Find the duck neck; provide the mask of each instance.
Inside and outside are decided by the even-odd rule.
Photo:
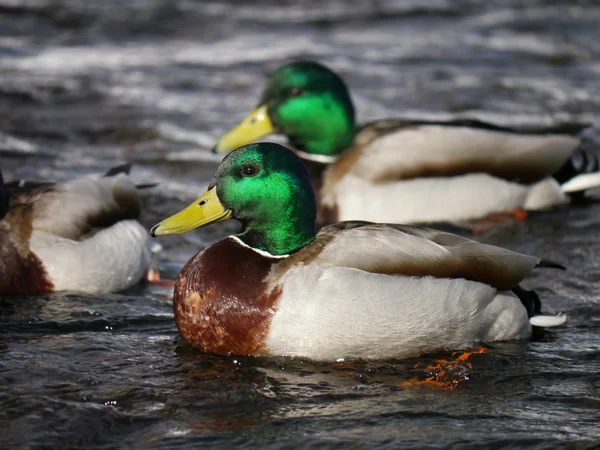
[[[306,175],[293,184],[284,176],[286,182],[279,184],[280,189],[272,189],[269,204],[257,203],[250,204],[243,208],[243,212],[235,216],[243,225],[242,231],[237,237],[251,247],[265,251],[273,255],[284,255],[293,253],[313,241],[316,234],[316,204],[314,195],[309,183],[309,179]]]
[[[276,256],[287,255],[295,252],[308,244],[314,240],[316,233],[314,222],[314,218],[308,221],[306,217],[288,217],[286,221],[280,221],[276,224],[263,221],[250,221],[244,224],[242,232],[236,236],[250,247],[264,251]]]
[[[335,157],[351,146],[355,135],[354,110],[351,100],[347,97],[341,98],[333,93],[321,93],[303,98],[303,108],[282,106],[275,114],[275,121],[283,133],[288,137],[290,144],[300,151],[313,156],[322,162],[328,162],[326,157]],[[325,157],[321,161],[318,157]]]

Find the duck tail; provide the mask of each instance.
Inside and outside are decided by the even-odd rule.
[[[145,183],[137,184],[135,185],[136,189],[141,190],[146,189],[153,188],[159,185],[161,183],[155,182],[151,183]]]
[[[595,144],[584,141],[575,151],[571,157],[553,176],[561,186],[561,190],[566,194],[575,194],[580,193],[586,190],[600,187],[600,144]]]
[[[521,301],[524,307],[526,308],[531,325],[542,328],[555,327],[564,324],[567,319],[566,315],[560,314],[555,316],[549,315],[543,315],[541,312],[541,302],[536,292],[532,290],[530,291],[524,289],[517,285],[517,286],[511,290],[514,292]]]
[[[517,285],[512,290],[515,295],[520,299],[524,307],[526,308],[529,318],[532,318],[533,316],[541,314],[541,302],[538,295],[535,291],[528,291],[524,289]]]
[[[103,176],[105,177],[109,177],[117,175],[122,173],[125,174],[129,175],[132,167],[132,163],[123,163],[125,164],[118,165],[110,168]]]
[[[132,163],[125,163],[120,165],[112,167],[102,176],[105,177],[110,177],[115,176],[121,174],[130,175],[132,167]],[[140,190],[152,188],[158,186],[159,183],[155,182],[156,183],[141,183],[135,185],[136,189]]]

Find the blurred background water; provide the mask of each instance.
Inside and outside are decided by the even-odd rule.
[[[145,193],[144,225],[150,226],[188,204],[205,188],[221,158],[208,152],[218,136],[254,108],[267,74],[291,58],[315,58],[340,72],[351,88],[360,122],[383,117],[474,117],[503,124],[552,124],[567,121],[587,122],[595,126],[586,135],[600,143],[600,8],[595,1],[436,0],[428,1],[240,1],[142,0],[93,2],[80,0],[0,0],[0,163],[6,179],[24,178],[64,180],[105,170],[124,161],[133,161],[136,180],[160,182],[159,187]],[[423,367],[435,357],[380,363],[353,361],[325,364],[295,359],[257,359],[206,355],[189,348],[178,339],[168,289],[142,286],[121,294],[99,297],[62,294],[5,300],[0,306],[0,447],[56,447],[155,448],[210,446],[333,447],[596,448],[600,437],[600,204],[537,213],[526,222],[486,232],[479,239],[561,262],[569,267],[567,272],[542,271],[526,283],[538,291],[548,312],[567,311],[570,322],[537,341],[493,344],[487,354],[474,356],[468,380],[455,392],[400,387],[405,380],[423,376]],[[210,243],[237,228],[226,222],[182,236],[162,239],[161,264],[177,266]]]

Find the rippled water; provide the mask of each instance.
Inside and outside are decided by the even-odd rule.
[[[218,135],[237,122],[254,106],[266,75],[289,57],[313,57],[337,69],[349,82],[361,121],[390,116],[444,117],[465,116],[493,120],[503,124],[581,121],[600,127],[600,9],[594,1],[512,1],[323,1],[197,2],[181,0],[82,1],[0,0],[0,161],[6,178],[64,179],[100,171],[125,160],[136,162],[134,174],[141,181],[160,181],[160,187],[146,193],[143,222],[149,226],[191,201],[206,185],[220,159],[208,152]],[[600,439],[600,204],[594,204],[534,215],[527,222],[495,230],[477,238],[564,263],[568,272],[541,271],[526,284],[538,291],[548,312],[567,311],[570,322],[535,341],[493,344],[486,354],[472,356],[468,380],[453,393],[403,385],[409,379],[426,377],[423,367],[446,354],[406,361],[317,363],[301,360],[222,357],[199,353],[180,342],[171,313],[171,291],[143,286],[122,294],[99,297],[62,294],[4,300],[0,305],[0,447],[124,447],[269,446],[513,448],[523,446],[546,448],[595,447]],[[162,265],[180,265],[198,250],[235,229],[235,224],[220,224],[183,236],[163,239]],[[600,141],[597,131],[589,131],[590,139]]]

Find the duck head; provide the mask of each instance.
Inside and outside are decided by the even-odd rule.
[[[276,133],[286,135],[294,148],[314,159],[334,157],[351,145],[355,131],[355,116],[354,109],[347,86],[339,76],[325,66],[315,62],[306,61],[291,63],[283,66],[274,72],[263,91],[259,106],[255,109],[237,126],[220,138],[213,151],[217,153],[227,152],[267,135]]]
[[[242,224],[242,232],[236,236],[251,247],[268,252],[273,255],[282,255],[294,252],[312,241],[316,233],[315,229],[316,209],[315,199],[307,172],[301,160],[291,151],[280,145],[272,143],[258,143],[244,146],[232,152],[223,159],[207,190],[187,208],[154,226],[151,231],[152,236],[183,233],[219,221],[231,218],[236,219]]]

